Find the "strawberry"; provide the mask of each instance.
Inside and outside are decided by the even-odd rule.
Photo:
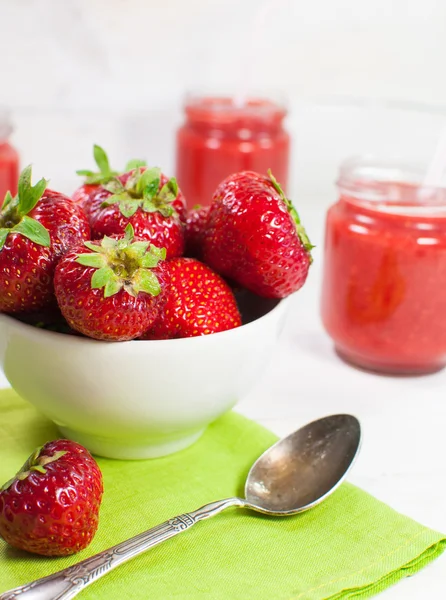
[[[282,298],[296,291],[305,283],[311,261],[311,244],[294,207],[270,172],[267,177],[248,171],[230,176],[219,185],[213,197],[203,241],[203,253],[205,262],[222,275],[232,279],[240,285],[261,296],[269,298]]]
[[[37,311],[54,303],[53,284],[53,275],[56,262],[62,254],[79,241],[90,237],[90,229],[85,215],[80,207],[75,205],[71,199],[57,192],[46,189],[47,182],[42,178],[35,186],[31,186],[31,168],[29,165],[20,175],[17,195],[14,199],[8,191],[0,211],[0,312],[7,312],[11,313]]]
[[[111,169],[108,157],[104,149],[97,145],[93,145],[93,156],[99,171],[95,172],[90,170],[80,170],[76,171],[77,175],[85,176],[85,182],[73,193],[72,198],[74,202],[80,204],[84,210],[87,216],[89,215],[90,203],[93,196],[97,193],[100,186],[109,182],[116,177],[120,173]],[[141,166],[146,165],[145,161],[134,159],[127,163],[124,173]]]
[[[202,207],[198,206],[187,213],[185,224],[185,241],[186,245],[185,252],[186,256],[196,257],[200,259],[202,256],[202,245],[210,207],[208,206]]]
[[[100,242],[84,242],[66,254],[57,265],[54,281],[56,297],[62,314],[71,328],[87,336],[100,340],[121,341],[134,339],[148,329],[157,318],[164,299],[164,290],[168,282],[160,261],[165,258],[165,250],[157,248],[142,240],[133,241],[133,229],[129,224],[126,229],[125,236],[117,239],[106,237]]]
[[[16,548],[47,556],[61,556],[75,553],[87,547],[93,538],[98,527],[99,512],[103,491],[102,474],[97,464],[89,452],[79,444],[68,440],[56,440],[46,444],[31,455],[17,474],[0,489],[0,534],[5,541]]]
[[[182,220],[186,216],[185,201],[174,178],[169,180],[156,168],[144,170],[139,168],[105,184],[97,194],[93,197],[90,210],[90,219],[93,237],[99,239],[105,235],[110,236],[123,234],[126,226],[130,223],[134,229],[136,237],[150,241],[156,246],[166,248],[167,258],[183,255],[184,248],[184,226]]]
[[[153,327],[144,334],[143,339],[161,339],[191,337],[210,334],[234,328],[241,325],[241,319],[233,293],[227,283],[206,265],[193,258],[180,257],[166,262],[165,267],[170,279],[170,284],[166,293],[166,301],[163,311]]]

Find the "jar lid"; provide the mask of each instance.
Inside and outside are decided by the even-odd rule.
[[[12,133],[13,129],[10,116],[10,111],[6,108],[0,106],[0,142],[7,140],[11,133]]]
[[[446,186],[426,187],[423,183],[427,169],[419,165],[405,163],[401,160],[389,159],[378,159],[372,156],[348,158],[341,166],[337,185],[342,195],[348,198],[349,202],[355,202],[370,209],[388,213],[412,215],[420,215],[446,213]]]

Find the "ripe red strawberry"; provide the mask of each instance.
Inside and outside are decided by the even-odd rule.
[[[33,187],[31,183],[31,169],[29,165],[22,173],[19,179],[18,193],[15,199],[7,193],[0,212],[0,312],[14,313],[40,310],[54,303],[53,276],[55,265],[60,256],[79,241],[90,237],[90,229],[85,215],[80,207],[73,203],[71,199],[57,192],[45,189],[47,184],[43,178]]]
[[[16,476],[5,484],[0,490],[0,534],[5,541],[16,548],[47,556],[60,556],[73,554],[87,547],[95,535],[98,526],[99,512],[103,491],[102,474],[97,464],[89,452],[79,444],[68,440],[56,440],[46,444],[31,455]]]
[[[149,328],[157,318],[164,299],[164,291],[168,281],[161,262],[165,257],[165,250],[157,248],[146,241],[137,240],[132,243],[133,231],[130,225],[126,229],[125,237],[117,239],[106,237],[100,242],[84,242],[66,254],[57,265],[54,281],[56,297],[61,311],[69,326],[85,335],[99,340],[122,341],[136,338]]]
[[[201,259],[202,257],[202,245],[210,207],[206,206],[207,207],[197,207],[187,213],[185,225],[185,241],[186,245],[185,252],[186,256],[195,257]]]
[[[130,223],[134,229],[136,237],[147,240],[158,247],[165,247],[167,259],[182,255],[184,250],[184,226],[182,220],[185,216],[185,201],[174,178],[169,180],[156,168],[146,170],[138,168],[105,184],[101,189],[92,199],[90,211],[90,221],[92,228],[92,234],[95,239],[99,239],[105,236],[122,235],[126,226]]]
[[[234,328],[241,325],[241,319],[234,295],[226,282],[206,265],[192,258],[181,257],[169,261],[165,264],[165,268],[170,278],[170,284],[167,291],[164,309],[152,328],[144,334],[143,339],[161,339],[191,337],[210,334]]]
[[[232,279],[242,286],[261,296],[271,298],[282,298],[296,291],[305,283],[311,261],[311,244],[301,223],[297,212],[271,173],[266,177],[253,172],[242,172],[229,177],[219,185],[213,197],[204,237],[203,248],[205,262],[222,275]]]
[[[97,145],[93,145],[93,156],[99,171],[95,172],[90,170],[79,170],[75,172],[79,175],[85,176],[85,183],[76,190],[72,196],[73,201],[80,204],[88,217],[89,213],[91,200],[98,191],[101,185],[106,184],[119,175],[119,172],[111,169],[108,157],[104,149]],[[124,173],[141,166],[146,165],[145,161],[134,159],[127,163],[125,169],[120,173]]]

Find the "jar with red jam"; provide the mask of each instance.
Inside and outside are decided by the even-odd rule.
[[[17,192],[19,169],[19,157],[17,152],[11,144],[9,138],[12,132],[12,126],[7,111],[0,109],[0,202],[2,201],[7,191],[10,191],[14,196]]]
[[[245,170],[250,170],[266,174],[269,168],[285,190],[288,178],[290,138],[284,127],[286,112],[284,106],[269,100],[259,99],[252,99],[240,102],[230,97],[193,97],[185,103],[185,122],[177,132],[176,149],[176,177],[190,207],[198,204],[204,206],[209,205],[219,183],[231,174]]]
[[[446,188],[423,188],[423,171],[400,164],[364,159],[353,159],[342,165],[338,182],[339,200],[327,211],[322,299],[322,319],[326,330],[333,340],[338,354],[355,365],[378,372],[398,374],[421,374],[438,370],[446,366]]]

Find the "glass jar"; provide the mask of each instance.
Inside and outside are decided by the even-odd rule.
[[[269,168],[285,190],[288,180],[290,137],[282,125],[287,112],[283,106],[269,100],[253,99],[240,103],[229,97],[202,97],[189,98],[185,105],[185,122],[177,132],[176,177],[190,207],[198,204],[204,206],[209,205],[219,183],[228,176],[239,171],[250,170],[266,174]]]
[[[10,121],[8,112],[0,108],[0,204],[8,190],[14,195],[17,193],[17,187],[19,172],[19,157],[17,152],[9,141],[9,137],[12,132],[12,126]]]
[[[333,340],[338,354],[353,364],[379,372],[399,374],[419,374],[435,371],[446,366],[446,188],[423,188],[421,184],[424,171],[399,164],[381,162],[371,159],[352,159],[342,166],[337,184],[340,194],[339,201],[328,210],[326,224],[323,285],[322,294],[322,319],[326,330]]]

